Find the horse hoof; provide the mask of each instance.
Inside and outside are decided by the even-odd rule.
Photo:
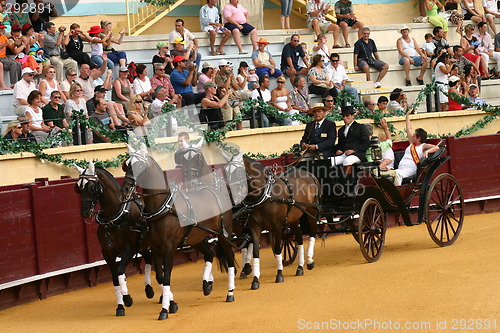
[[[313,263],[308,263],[307,265],[307,269],[310,270],[312,270],[315,266],[315,262],[311,262]]]
[[[129,295],[123,295],[123,301],[125,306],[127,307],[131,307],[133,304],[133,300],[131,296]]]
[[[247,279],[247,274],[243,273],[245,272],[243,270],[240,274],[240,279]]]
[[[203,285],[202,287],[204,295],[207,296],[212,292],[212,287],[213,283],[214,282],[210,281],[203,280]]]
[[[160,296],[159,301],[159,302],[157,303],[162,304],[163,296]]]
[[[242,273],[244,273],[246,275],[250,275],[252,271],[252,268],[250,264],[248,263],[246,263],[243,268]]]
[[[116,316],[125,316],[125,310],[123,306],[124,305],[119,304],[116,310]]]
[[[284,278],[282,274],[281,270],[279,270],[276,276],[275,284],[276,283],[282,283],[284,282]]]
[[[146,296],[149,300],[150,299],[154,297],[154,291],[150,284],[146,285],[145,290]]]
[[[177,303],[172,300],[170,302],[169,309],[170,313],[176,313],[178,311],[178,307]]]
[[[294,275],[298,276],[302,276],[304,275],[304,271],[302,266],[298,266],[297,271],[296,269],[296,274]]]
[[[162,312],[161,310],[159,317],[158,318],[158,320],[164,320],[168,318],[168,311],[166,309],[162,308]]]
[[[230,295],[228,294],[226,298],[226,302],[234,302],[234,295]]]
[[[259,289],[260,285],[260,283],[257,277],[254,277],[254,278],[251,285],[251,290],[255,290]]]

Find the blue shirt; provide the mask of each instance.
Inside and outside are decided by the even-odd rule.
[[[170,80],[175,91],[175,93],[180,94],[189,93],[193,93],[192,87],[191,85],[185,86],[181,84],[185,81],[189,74],[189,71],[185,69],[181,71],[175,69],[171,72],[170,76]]]

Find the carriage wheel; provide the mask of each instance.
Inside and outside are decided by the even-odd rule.
[[[448,246],[454,243],[458,237],[462,228],[464,216],[464,200],[461,187],[456,178],[450,174],[446,173],[439,175],[431,184],[427,195],[425,207],[425,220],[427,227],[429,233],[434,242],[440,246]]]
[[[369,198],[364,203],[361,209],[358,224],[358,237],[361,251],[366,260],[370,262],[376,262],[380,257],[383,250],[385,239],[385,234],[387,226],[385,216],[381,206],[377,200],[373,198]]]
[[[293,234],[289,227],[283,232],[281,246],[283,262],[283,266],[288,266],[292,264],[295,260],[297,256],[297,243],[295,238],[295,234]]]

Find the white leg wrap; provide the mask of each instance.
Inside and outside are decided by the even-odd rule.
[[[114,286],[114,290],[117,303],[117,305],[124,305],[123,298],[121,291],[121,290],[120,286]]]
[[[229,267],[228,270],[228,290],[231,291],[235,289],[235,268],[233,267]]]
[[[128,291],[125,274],[123,274],[118,276],[118,279],[121,290],[122,295],[128,295]]]
[[[212,274],[212,263],[207,261],[205,263],[205,267],[204,267],[202,279],[206,281],[211,281],[210,278],[210,277]],[[212,279],[213,281],[213,276]]]
[[[307,260],[308,264],[310,264],[315,261],[313,259],[314,253],[315,239],[314,237],[310,237],[308,245],[307,254]]]
[[[173,296],[170,290],[170,286],[162,286],[162,308],[167,309],[169,308],[171,298],[173,301]]]
[[[152,266],[150,264],[146,264],[145,267],[144,281],[145,285],[150,285],[151,283],[151,276]]]
[[[253,272],[255,277],[260,278],[260,259],[258,258],[254,258],[253,261]]]
[[[303,267],[304,265],[304,246],[302,245],[297,245],[297,249],[298,265],[299,266]]]
[[[247,250],[248,252],[247,248],[243,248],[241,249],[242,263],[242,267],[246,264],[247,256]]]
[[[250,243],[248,247],[246,261],[245,263],[249,263],[252,262],[253,256],[253,247],[254,249],[253,243]]]
[[[278,254],[280,255],[275,255],[277,270],[283,270],[283,267],[282,254]]]

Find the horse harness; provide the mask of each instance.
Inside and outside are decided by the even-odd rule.
[[[286,174],[292,171],[295,167],[289,167],[286,172],[280,175],[276,175],[276,168],[273,168],[270,172],[269,168],[266,172],[266,183],[262,195],[254,202],[243,201],[242,206],[234,215],[235,219],[242,215],[249,212],[254,208],[259,206],[267,202],[275,202],[287,204],[287,212],[284,223],[284,227],[288,227],[288,216],[293,206],[296,207],[309,216],[317,220],[317,216],[314,216],[305,209],[304,206],[312,206],[319,209],[321,208],[319,202],[313,203],[295,201],[293,197],[294,196],[293,189],[289,181],[286,177]],[[289,192],[289,197],[285,198],[273,197],[271,193],[277,179],[283,181]],[[315,201],[319,201],[317,197]],[[257,224],[259,222],[254,220]]]

